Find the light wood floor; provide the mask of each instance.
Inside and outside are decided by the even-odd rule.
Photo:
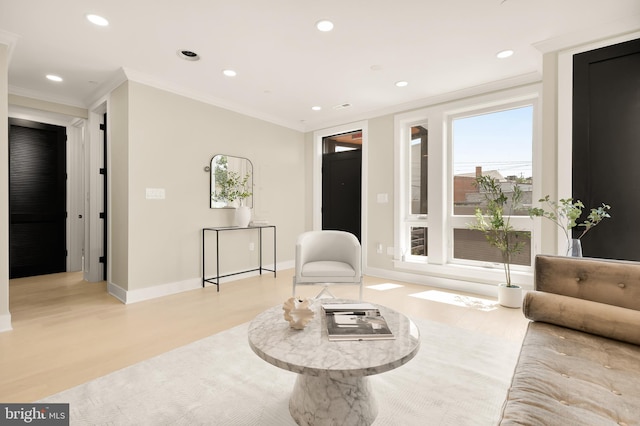
[[[222,285],[218,294],[214,286],[126,306],[106,293],[106,283],[89,283],[82,281],[82,273],[66,273],[10,280],[10,308],[13,330],[0,334],[0,402],[31,402],[245,322],[267,308],[282,303],[290,296],[293,270],[279,271],[277,279],[271,274],[247,278]],[[392,282],[402,286],[387,290],[365,289],[363,299],[391,307],[409,316],[437,321],[514,341],[522,341],[527,322],[521,311],[491,305],[495,301],[478,296],[461,294],[400,282]],[[353,285],[331,289],[336,297],[357,298],[357,290]],[[429,295],[445,297],[446,301],[439,302],[411,296],[434,289]],[[319,292],[320,287],[300,287],[299,295],[313,297]],[[388,284],[388,280],[366,277],[365,286]]]

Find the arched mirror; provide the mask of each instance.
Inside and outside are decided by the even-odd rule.
[[[210,181],[210,208],[234,208],[242,205],[253,208],[253,167],[251,161],[245,158],[219,154],[214,156],[211,160],[210,169],[211,178]]]

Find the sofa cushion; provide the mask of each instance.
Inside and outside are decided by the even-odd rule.
[[[533,291],[525,295],[523,306],[523,313],[529,319],[553,324],[634,344],[640,345],[640,311],[556,294]]]
[[[535,261],[535,290],[567,296],[623,307],[629,309],[640,310],[640,262],[587,258],[538,255]]]
[[[627,425],[638,424],[640,401],[640,346],[625,343],[542,322],[531,322],[528,327],[518,363],[504,407],[501,425],[581,425]]]

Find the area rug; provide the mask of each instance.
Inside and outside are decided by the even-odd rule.
[[[295,425],[288,412],[288,399],[297,375],[271,365],[256,356],[249,347],[247,339],[248,324],[243,324],[46,398],[39,402],[70,403],[71,425],[190,425],[278,426]],[[427,320],[414,320],[421,332],[421,347],[415,358],[400,368],[370,377],[380,411],[373,425],[423,426],[428,425],[495,425],[498,421],[519,351],[519,344]]]

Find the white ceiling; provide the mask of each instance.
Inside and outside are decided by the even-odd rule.
[[[130,78],[299,130],[314,130],[424,103],[425,99],[502,80],[539,80],[544,46],[553,44],[553,40],[584,41],[583,36],[605,36],[640,28],[640,0],[226,0],[0,0],[0,42],[7,39],[10,46],[9,92],[87,108],[125,73]],[[108,28],[95,27],[84,18],[87,13],[101,14],[111,22]],[[320,33],[313,24],[324,17],[333,21],[336,29],[329,33]],[[176,51],[184,49],[196,52],[203,58],[196,63],[180,59]],[[497,60],[496,52],[512,48],[516,53],[509,59]],[[45,80],[45,74],[57,74],[65,79],[61,84]],[[232,79],[221,74],[223,69],[232,68],[239,74]],[[400,89],[393,84],[402,79],[410,84]],[[333,107],[347,103],[352,107],[337,110]],[[323,106],[321,111],[311,111],[313,105]]]

